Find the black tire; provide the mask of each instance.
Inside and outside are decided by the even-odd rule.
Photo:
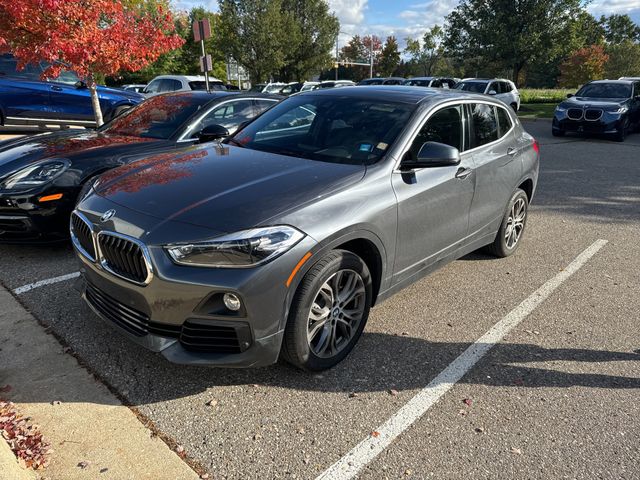
[[[526,229],[526,223],[528,216],[528,198],[526,194],[523,190],[518,188],[511,197],[501,224],[497,234],[492,244],[488,245],[486,249],[489,253],[497,257],[502,258],[512,255],[518,248],[522,241],[522,238]],[[506,238],[509,226],[513,224],[512,218],[514,207],[518,202],[519,206],[523,200],[524,214],[521,224],[521,228],[514,243],[510,246]]]
[[[624,117],[626,118],[622,121],[622,124],[617,133],[615,133],[613,137],[615,141],[620,142],[624,142],[628,133],[630,126],[629,120],[628,117]]]
[[[131,106],[119,106],[112,112],[107,121],[111,121],[112,120],[131,108]]]
[[[316,263],[306,274],[299,285],[293,300],[284,335],[281,355],[284,360],[301,369],[309,371],[319,371],[331,368],[344,359],[351,351],[360,337],[367,321],[372,300],[372,280],[368,267],[362,259],[353,253],[342,250],[335,250],[330,252]],[[359,322],[356,327],[351,330],[349,339],[343,338],[340,350],[331,356],[320,356],[313,351],[312,342],[308,338],[311,311],[315,301],[321,296],[321,291],[329,281],[335,278],[341,278],[336,276],[340,271],[345,272],[350,276],[352,271],[361,278],[364,289],[364,294],[358,294],[358,307],[363,309]],[[331,325],[337,325],[333,314],[338,303],[333,303],[328,309],[330,313],[318,331],[322,336],[328,329],[332,331],[345,330]]]
[[[552,128],[552,135],[555,137],[563,137],[565,136],[565,132],[562,130],[554,128]]]

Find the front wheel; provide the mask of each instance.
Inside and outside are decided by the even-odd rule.
[[[621,123],[617,133],[614,134],[614,140],[620,142],[624,142],[628,133],[630,126],[628,118],[625,118]]]
[[[504,216],[499,230],[493,243],[487,246],[487,250],[492,254],[501,258],[507,257],[515,253],[521,241],[526,225],[528,209],[528,198],[525,192],[517,188],[509,202],[507,210]]]
[[[305,276],[299,286],[294,298],[284,336],[282,355],[285,360],[301,369],[312,371],[319,371],[333,367],[345,358],[354,347],[361,335],[367,321],[372,301],[372,279],[366,264],[361,258],[350,252],[342,250],[336,250],[329,253],[315,264]]]

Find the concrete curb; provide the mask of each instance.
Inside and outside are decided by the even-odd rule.
[[[72,356],[67,354],[55,338],[47,333],[31,314],[25,310],[7,290],[0,286],[0,385],[11,385],[11,391],[4,396],[15,403],[20,412],[38,425],[53,449],[50,465],[40,474],[50,480],[101,479],[159,479],[198,480],[198,475],[163,442],[142,424],[130,409],[125,406],[103,385],[94,379]],[[4,479],[3,456],[0,449],[0,478]]]
[[[0,435],[0,478],[15,480],[34,480],[36,477],[35,472],[26,470],[20,466],[9,446]]]

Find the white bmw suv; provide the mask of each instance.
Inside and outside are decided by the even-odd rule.
[[[456,84],[455,89],[476,93],[488,94],[494,96],[512,107],[514,111],[518,111],[520,107],[520,95],[515,85],[512,81],[505,79],[491,79],[469,78],[463,80]]]

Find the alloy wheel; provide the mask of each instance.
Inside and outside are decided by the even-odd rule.
[[[505,231],[505,244],[508,249],[513,249],[517,244],[523,231],[526,215],[526,201],[522,198],[518,198],[511,207]]]
[[[345,348],[357,332],[364,315],[366,302],[366,294],[365,285],[361,275],[352,270],[339,270],[326,280],[316,295],[308,315],[308,323],[307,338],[310,349],[318,357],[327,358],[335,356]]]

